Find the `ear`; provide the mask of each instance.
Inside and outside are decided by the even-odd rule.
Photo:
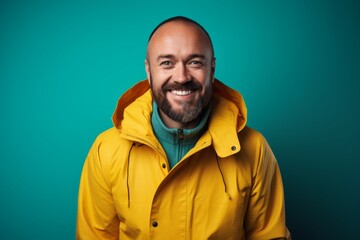
[[[151,84],[150,81],[150,67],[149,63],[147,59],[146,58],[144,62],[145,64],[145,69],[147,77],[147,79],[149,83],[150,84]]]
[[[216,62],[216,58],[214,58],[211,64],[211,68],[212,82],[214,82],[215,78],[215,74]]]

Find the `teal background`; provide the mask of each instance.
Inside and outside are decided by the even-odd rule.
[[[112,126],[111,116],[118,98],[126,89],[145,77],[144,60],[147,37],[158,22],[175,15],[184,15],[199,21],[209,32],[213,39],[217,60],[216,76],[224,82],[242,92],[247,104],[249,117],[248,124],[265,134],[277,157],[283,176],[286,198],[287,222],[294,239],[359,239],[360,191],[359,162],[360,136],[360,1],[333,1],[308,0],[300,1],[149,1],[15,1],[0,2],[0,161],[0,239],[74,239],[75,229],[78,184],[83,162],[94,139],[100,132]]]

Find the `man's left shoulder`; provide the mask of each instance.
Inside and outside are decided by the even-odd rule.
[[[267,144],[265,137],[258,131],[248,126],[246,126],[239,132],[238,133],[238,137],[241,145],[250,145],[255,146],[253,145],[261,146],[265,144]]]

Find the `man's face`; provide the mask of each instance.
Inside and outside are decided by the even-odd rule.
[[[179,22],[169,22],[159,28],[155,33],[149,43],[148,50],[148,56],[145,63],[147,75],[151,86],[153,97],[159,108],[162,119],[167,127],[189,128],[194,126],[198,121],[203,111],[209,104],[211,98],[215,64],[211,47],[209,40],[201,29],[194,25],[177,21]]]

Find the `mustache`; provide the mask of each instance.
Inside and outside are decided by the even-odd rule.
[[[201,84],[198,83],[194,81],[188,81],[188,82],[181,84],[182,83],[172,82],[171,83],[169,82],[167,83],[162,87],[163,91],[182,90],[198,90],[202,88]]]

